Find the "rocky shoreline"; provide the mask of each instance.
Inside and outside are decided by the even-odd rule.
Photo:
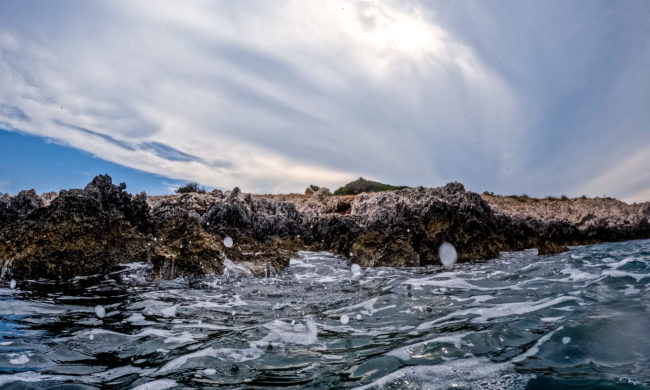
[[[163,279],[223,273],[225,262],[232,262],[256,276],[272,274],[288,266],[290,258],[300,250],[322,250],[344,255],[363,267],[382,266],[420,266],[439,263],[438,247],[444,242],[453,243],[460,261],[496,258],[500,252],[536,248],[541,255],[563,252],[567,246],[609,241],[650,238],[650,203],[629,204],[610,198],[544,199],[482,195],[467,191],[457,182],[437,188],[412,187],[389,192],[365,193],[354,196],[330,196],[325,189],[309,195],[260,195],[244,194],[237,188],[231,191],[147,197],[145,193],[133,195],[126,192],[124,184],[114,185],[109,176],[99,175],[84,188],[38,195],[33,190],[20,192],[17,196],[0,196],[0,278],[33,279],[42,278],[62,280],[78,276],[103,273],[120,263],[147,261],[153,265],[153,278]],[[229,236],[235,244],[229,247],[223,243]]]

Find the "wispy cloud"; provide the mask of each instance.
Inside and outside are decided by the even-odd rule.
[[[649,123],[638,99],[647,95],[648,87],[636,84],[630,96],[627,86],[648,73],[644,49],[648,39],[624,40],[639,33],[630,8],[617,15],[607,3],[579,2],[573,7],[586,9],[581,19],[559,5],[516,5],[499,10],[482,3],[449,3],[378,1],[189,2],[154,1],[70,2],[24,6],[0,5],[0,92],[0,120],[14,128],[60,140],[107,160],[177,179],[192,180],[214,187],[240,186],[249,191],[301,190],[309,183],[336,186],[361,174],[395,183],[435,185],[458,179],[472,188],[535,193],[568,191],[602,193],[597,176],[617,162],[606,157],[601,164],[583,161],[605,151],[602,141],[614,145],[617,153],[637,151],[650,140],[639,126]],[[567,32],[580,40],[600,28],[603,14],[609,15],[610,37],[601,42],[589,39],[581,43],[564,42]],[[623,49],[628,58],[593,67],[586,66],[605,48],[609,57]],[[602,118],[611,117],[608,126],[620,125],[630,140],[615,140]],[[643,190],[629,189],[613,195],[628,196]],[[626,47],[619,50],[612,40],[626,42]],[[633,27],[618,28],[619,18]],[[638,184],[640,179],[631,174],[627,180]],[[569,150],[581,141],[574,156]],[[626,65],[640,59],[638,67]],[[646,7],[635,3],[626,7]],[[600,87],[588,88],[592,81]]]
[[[26,115],[24,111],[18,107],[13,106],[6,104],[0,103],[0,116],[11,120],[15,120],[23,122],[29,122],[30,118]]]

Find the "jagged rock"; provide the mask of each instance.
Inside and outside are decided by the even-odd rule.
[[[37,208],[4,226],[0,232],[0,264],[14,278],[40,278],[57,279],[102,272],[119,263],[148,260],[148,254],[145,234],[148,229],[148,207],[143,197],[132,198],[124,191],[125,185],[113,186],[109,176],[98,176],[83,190],[62,191],[48,206]]]
[[[45,206],[49,205],[52,201],[58,197],[58,192],[46,192],[40,195],[43,201],[43,206]]]
[[[30,190],[23,190],[18,195],[11,197],[6,194],[0,197],[0,228],[12,222],[13,222],[44,205],[42,198],[37,195],[34,189]]]
[[[386,266],[406,266],[411,267],[420,265],[419,255],[409,242],[409,238],[403,235],[396,237],[389,237],[376,232],[366,234],[362,234],[355,240],[350,250],[349,256],[353,263],[357,263],[363,267]]]
[[[389,192],[360,194],[352,203],[350,217],[355,218],[359,228],[353,229],[364,234],[361,238],[349,237],[352,242],[353,260],[362,264],[421,265],[439,263],[438,248],[445,241],[451,242],[456,248],[460,261],[498,256],[499,247],[495,240],[498,236],[496,219],[487,204],[477,194],[465,191],[460,183],[451,183],[441,188],[410,188]],[[377,261],[377,248],[385,248],[386,254],[378,258],[386,261]],[[368,250],[361,250],[368,245]]]
[[[238,198],[241,194],[241,191],[239,187],[235,187],[230,193],[227,197],[228,200],[231,201]]]
[[[642,239],[650,237],[650,203],[628,204],[612,198],[588,198],[584,197],[572,199],[565,198],[557,199],[539,199],[524,197],[508,197],[483,195],[483,197],[498,217],[503,219],[503,228],[506,243],[504,250],[514,250],[524,247],[537,247],[540,254],[552,254],[567,250],[567,246],[587,244],[608,241]]]
[[[152,248],[151,261],[154,266],[153,272],[156,277],[167,279],[178,277],[221,273],[223,269],[224,249],[222,241],[217,237],[204,231],[199,223],[199,219],[190,215],[192,211],[185,211],[185,215],[176,215],[160,221],[156,226],[155,238]]]
[[[500,251],[536,247],[541,255],[565,251],[569,245],[650,237],[650,204],[629,205],[612,199],[540,200],[531,198],[519,199],[479,195],[465,190],[461,183],[450,183],[440,188],[409,188],[388,192],[366,193],[355,196],[330,196],[324,188],[309,196],[296,195],[258,196],[242,194],[238,187],[224,194],[218,191],[205,194],[192,193],[149,198],[143,193],[133,196],[125,192],[125,184],[113,185],[110,176],[98,176],[83,189],[63,191],[45,201],[33,191],[24,191],[13,197],[0,196],[0,266],[4,277],[61,279],[104,272],[120,262],[151,261],[155,278],[169,278],[220,273],[229,267],[247,269],[251,275],[270,275],[288,266],[289,260],[299,250],[325,250],[349,256],[352,262],[365,266],[412,266],[439,264],[438,248],[444,241],[455,245],[459,261],[497,257]],[[229,236],[236,244],[226,248],[223,240]]]

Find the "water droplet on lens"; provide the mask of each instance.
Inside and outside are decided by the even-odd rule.
[[[443,242],[439,248],[439,255],[442,263],[445,268],[450,268],[456,263],[457,259],[457,254],[456,250],[453,245],[447,242]]]
[[[357,320],[361,320],[362,319],[362,315],[361,314],[357,314],[356,318]]]
[[[233,246],[233,239],[231,237],[227,236],[226,236],[223,241],[225,247],[229,248]]]
[[[17,283],[15,279],[12,279],[10,282],[10,287],[11,289],[15,289]]]
[[[562,339],[562,343],[565,344],[567,344],[571,342],[571,338],[569,337],[563,337]]]
[[[346,324],[349,322],[349,318],[348,315],[343,314],[340,318],[340,322],[345,325]]]
[[[95,308],[95,312],[98,318],[104,318],[105,314],[106,314],[105,311],[104,307],[101,305],[97,305]]]

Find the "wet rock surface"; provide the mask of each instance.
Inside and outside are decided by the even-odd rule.
[[[151,262],[153,277],[163,279],[221,273],[234,266],[258,276],[270,275],[286,267],[298,250],[326,250],[349,257],[351,261],[365,267],[380,266],[421,266],[440,262],[438,248],[444,241],[455,245],[459,262],[497,257],[500,251],[537,247],[540,254],[559,253],[569,245],[650,237],[650,204],[630,205],[612,199],[530,200],[529,204],[505,197],[483,196],[467,191],[457,182],[438,188],[415,187],[390,192],[366,193],[355,196],[330,196],[325,188],[306,195],[246,195],[237,188],[224,194],[220,191],[153,197],[127,194],[124,184],[114,185],[109,176],[99,175],[84,188],[47,194],[40,198],[33,190],[0,198],[0,265],[3,277],[62,279],[105,272],[120,263]],[[231,246],[223,245],[227,236],[235,243]]]

